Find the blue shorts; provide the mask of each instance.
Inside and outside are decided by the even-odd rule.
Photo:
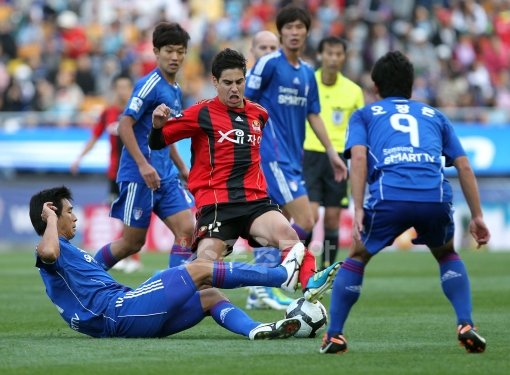
[[[287,163],[280,163],[276,161],[265,163],[261,163],[266,180],[268,193],[272,201],[278,205],[282,206],[304,195],[307,195],[307,191],[305,186],[305,182],[301,171],[291,168]]]
[[[112,325],[112,336],[119,337],[164,337],[191,327],[199,322],[205,315],[200,303],[200,295],[184,265],[159,272],[135,289],[120,295],[112,304],[109,311],[115,321]]]
[[[415,244],[423,244],[431,248],[439,247],[445,244],[453,237],[454,231],[453,208],[451,203],[417,202],[389,201],[379,201],[372,207],[365,207],[364,226],[365,230],[362,234],[362,240],[369,253],[374,255],[385,247],[391,245],[397,237],[409,228],[414,227],[417,233],[417,238],[412,241]]]
[[[143,183],[131,182],[119,182],[119,197],[112,204],[110,216],[122,220],[126,226],[140,228],[148,228],[151,220],[151,213],[153,212],[162,220],[179,212],[189,209],[194,206],[194,201],[192,197],[183,187],[177,175],[174,179],[162,183],[159,189],[154,192]]]

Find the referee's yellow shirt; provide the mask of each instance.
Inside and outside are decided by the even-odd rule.
[[[347,125],[350,117],[354,111],[364,106],[364,99],[362,89],[356,84],[344,76],[340,73],[337,74],[337,79],[335,84],[331,86],[323,85],[321,77],[321,73],[322,69],[318,69],[315,74],[318,87],[321,110],[321,116],[324,122],[329,137],[337,152],[340,153],[344,151]],[[313,131],[309,123],[307,121],[304,149],[310,151],[325,152],[325,149]]]

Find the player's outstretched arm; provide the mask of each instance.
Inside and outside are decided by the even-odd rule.
[[[367,177],[367,150],[366,146],[357,145],[352,147],[351,152],[351,163],[350,170],[351,192],[353,200],[355,212],[353,224],[353,236],[355,240],[361,240],[361,234],[364,229],[363,225],[364,213],[363,207],[366,181]]]
[[[48,263],[54,263],[60,254],[60,247],[58,237],[57,223],[58,219],[56,212],[57,208],[53,204],[53,202],[44,202],[43,209],[41,215],[42,220],[46,223],[46,228],[42,237],[37,247],[37,253],[43,262]]]
[[[490,233],[483,219],[483,215],[481,207],[478,188],[476,178],[473,172],[468,159],[465,155],[460,157],[456,158],[453,164],[457,170],[461,187],[471,213],[471,219],[469,227],[471,234],[477,243],[479,248],[481,246],[487,244],[490,238]]]

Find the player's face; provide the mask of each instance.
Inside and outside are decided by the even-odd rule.
[[[291,22],[284,25],[281,30],[281,42],[283,47],[291,51],[299,51],[304,46],[306,39],[307,35],[307,31],[306,26],[302,21],[298,20]]]
[[[130,80],[125,78],[120,78],[116,81],[115,86],[115,94],[118,98],[120,103],[124,105],[127,103],[131,95],[133,88],[132,84]]]
[[[278,41],[275,37],[267,36],[269,37],[264,36],[255,42],[252,49],[252,52],[255,59],[256,60],[265,55],[275,51],[278,49]]]
[[[71,203],[67,199],[63,199],[62,204],[63,202],[62,212],[57,222],[58,232],[59,235],[64,237],[69,240],[75,237],[76,231],[76,226],[77,218],[73,211],[73,207]]]
[[[213,76],[213,83],[216,87],[219,99],[222,103],[232,108],[241,108],[245,105],[243,101],[245,88],[245,77],[242,70],[238,68],[234,69],[229,69],[223,70],[218,80]]]
[[[320,54],[322,65],[323,70],[334,72],[338,72],[342,67],[346,57],[344,49],[341,44],[325,44],[322,53]]]
[[[182,64],[187,51],[183,45],[166,45],[159,49],[154,48],[154,52],[156,56],[158,63],[158,67],[166,74],[173,77],[176,75]]]

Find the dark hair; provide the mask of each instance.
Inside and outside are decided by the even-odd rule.
[[[318,48],[318,53],[322,53],[326,44],[331,45],[342,45],[343,47],[344,53],[347,49],[347,42],[345,39],[334,36],[327,36],[322,39],[319,43]]]
[[[66,199],[72,202],[72,193],[66,186],[62,186],[49,189],[43,190],[32,196],[30,203],[29,213],[32,224],[37,234],[41,236],[43,235],[46,228],[47,223],[43,221],[41,215],[44,203],[49,202],[53,202],[53,204],[57,209],[56,213],[58,218],[61,216],[63,207],[63,200]]]
[[[307,31],[310,29],[311,23],[311,18],[308,12],[304,9],[300,7],[293,5],[287,5],[281,9],[277,15],[276,22],[277,30],[281,35],[281,30],[285,24],[290,23],[296,21],[301,21],[305,24]]]
[[[213,76],[218,80],[224,70],[229,69],[235,69],[237,68],[242,70],[244,75],[246,75],[246,60],[242,53],[232,49],[226,48],[218,53],[215,57],[212,63],[212,67],[211,71]]]
[[[377,60],[371,72],[371,77],[374,83],[378,87],[379,94],[382,98],[391,97],[393,96],[398,97],[410,98],[412,94],[412,88],[414,80],[414,69],[412,64],[406,56],[399,51],[390,51]]]
[[[130,81],[132,85],[133,81],[132,77],[128,74],[124,72],[118,74],[113,77],[111,82],[111,86],[114,87],[119,80],[125,79]]]
[[[155,28],[153,32],[152,43],[155,48],[160,49],[167,45],[183,45],[187,50],[188,42],[191,39],[188,33],[177,23],[161,22]]]

